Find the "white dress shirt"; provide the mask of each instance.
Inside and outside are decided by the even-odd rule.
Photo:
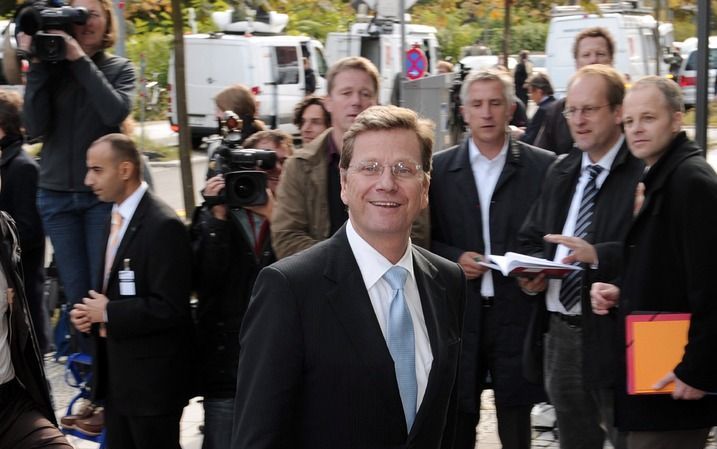
[[[390,303],[393,297],[393,290],[383,276],[393,265],[382,255],[363,239],[355,230],[350,220],[347,221],[346,231],[349,244],[357,262],[373,308],[383,335],[386,340]],[[404,268],[409,272],[404,289],[404,294],[413,324],[415,340],[415,366],[417,385],[417,399],[416,410],[419,409],[425,393],[428,377],[432,366],[433,358],[414,271],[410,240],[407,249],[403,256],[396,265]]]
[[[9,336],[9,325],[10,321],[5,317],[9,307],[7,296],[7,291],[8,285],[4,270],[0,267],[0,385],[8,382],[15,377],[14,369],[12,363]]]
[[[563,229],[562,234],[568,236],[573,236],[584,189],[588,182],[589,178],[588,166],[593,164],[600,165],[603,169],[596,178],[595,183],[599,190],[609,174],[612,165],[618,152],[624,141],[624,136],[621,136],[616,143],[601,160],[594,163],[589,159],[588,153],[583,152],[581,166],[581,174],[575,189],[568,214]],[[549,311],[562,313],[568,315],[581,315],[581,305],[580,301],[567,312],[559,298],[562,280],[558,279],[550,279],[548,283],[546,298],[546,304]],[[570,249],[563,245],[557,245],[554,261],[559,263],[570,253]]]
[[[504,144],[500,152],[495,158],[491,159],[486,158],[475,144],[473,139],[469,139],[469,157],[478,194],[481,212],[482,234],[484,245],[484,256],[491,255],[490,222],[490,210],[493,194],[499,178],[505,165],[507,154],[509,140],[507,135]],[[481,289],[481,295],[484,297],[494,297],[494,286],[492,276],[492,271],[489,270],[482,274]]]

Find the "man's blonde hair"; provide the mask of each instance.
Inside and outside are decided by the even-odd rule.
[[[434,125],[432,121],[419,117],[413,110],[394,106],[375,106],[368,108],[358,115],[349,129],[344,135],[343,147],[341,153],[340,168],[347,169],[351,162],[356,138],[362,133],[370,131],[388,131],[398,129],[402,129],[415,132],[420,145],[422,167],[425,174],[429,174],[431,170],[431,163],[434,138]]]

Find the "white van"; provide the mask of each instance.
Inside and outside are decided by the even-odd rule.
[[[186,87],[188,120],[194,144],[202,137],[217,132],[214,98],[221,90],[239,82],[252,90],[260,104],[258,117],[268,125],[274,125],[292,134],[296,128],[291,124],[294,106],[305,96],[305,80],[302,57],[308,57],[316,77],[316,94],[325,95],[326,83],[325,79],[326,67],[321,43],[308,37],[283,35],[261,36],[249,34],[241,35],[220,33],[184,35]],[[175,81],[173,60],[170,61],[169,84],[173,86]],[[170,108],[170,122],[177,123],[176,108]],[[172,104],[176,104],[175,90],[171,88]]]
[[[379,98],[380,104],[389,104],[394,83],[395,76],[403,70],[404,58],[400,53],[401,47],[401,35],[400,24],[393,19],[376,19],[369,22],[362,22],[353,24],[348,32],[332,32],[328,34],[326,41],[326,49],[327,61],[329,65],[346,56],[362,56],[372,61],[379,70],[381,86]],[[406,24],[406,33],[405,50],[409,50],[414,47],[421,48],[425,54],[428,61],[428,74],[437,74],[436,65],[438,61],[438,41],[436,37],[437,30],[431,26],[412,24]]]
[[[676,80],[679,84],[682,90],[685,107],[689,109],[695,106],[696,102],[697,68],[697,62],[698,54],[696,37],[685,40],[681,48],[683,60]],[[708,97],[709,101],[713,101],[717,96],[715,81],[717,77],[717,36],[709,36],[709,43],[708,69],[709,77],[707,85]]]
[[[557,96],[563,96],[570,78],[575,72],[575,62],[572,50],[575,38],[584,29],[597,26],[605,28],[611,33],[615,41],[614,67],[623,74],[629,75],[632,81],[657,72],[657,58],[662,56],[662,51],[658,47],[655,36],[658,32],[658,24],[650,14],[650,10],[633,6],[630,2],[598,4],[601,14],[587,13],[579,6],[558,6],[553,9],[546,45],[546,68]],[[661,42],[661,45],[671,45],[671,42]],[[666,71],[665,63],[662,67]]]

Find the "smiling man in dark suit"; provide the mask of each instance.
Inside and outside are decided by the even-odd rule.
[[[132,449],[179,448],[179,421],[189,396],[188,383],[190,376],[187,357],[183,355],[190,343],[191,327],[189,302],[191,279],[191,253],[188,235],[184,226],[171,208],[148,191],[147,183],[141,181],[139,152],[130,138],[121,134],[109,134],[95,141],[87,152],[87,173],[85,182],[102,201],[114,202],[106,247],[104,276],[97,283],[97,291],[91,290],[83,302],[75,305],[71,313],[72,322],[79,331],[93,333],[97,345],[93,365],[95,398],[105,400],[107,443],[111,448]]]
[[[460,329],[465,293],[465,280],[459,266],[410,244],[411,223],[427,205],[433,131],[431,125],[409,110],[390,106],[369,108],[358,116],[345,136],[341,158],[341,198],[348,207],[349,220],[333,237],[261,271],[242,328],[232,448],[328,448],[439,448],[443,442],[450,442],[455,380],[459,353]]]

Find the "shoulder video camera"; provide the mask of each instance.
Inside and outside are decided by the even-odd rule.
[[[16,33],[23,32],[28,35],[33,36],[32,53],[42,61],[53,62],[64,60],[66,56],[66,48],[63,36],[47,33],[48,30],[61,30],[72,35],[72,24],[82,25],[86,23],[88,16],[87,8],[81,7],[73,7],[62,4],[62,0],[39,0],[21,9],[16,16]]]
[[[231,208],[240,208],[248,206],[267,204],[268,199],[266,192],[267,184],[267,177],[265,171],[273,169],[277,162],[276,152],[258,149],[245,149],[241,145],[244,139],[241,134],[242,121],[232,111],[226,111],[220,122],[220,131],[223,137],[221,143],[212,155],[209,164],[210,177],[222,174],[225,180],[225,188],[216,201],[226,205]]]

